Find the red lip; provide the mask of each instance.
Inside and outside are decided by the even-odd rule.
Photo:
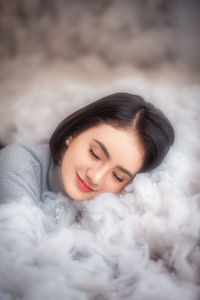
[[[77,173],[76,172],[77,177],[76,178],[77,184],[80,189],[85,192],[91,192],[94,190],[92,189],[81,179]]]

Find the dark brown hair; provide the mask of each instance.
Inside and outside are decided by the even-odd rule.
[[[156,167],[161,163],[174,141],[174,131],[172,125],[163,113],[152,104],[148,103],[140,96],[127,93],[114,93],[116,94],[109,95],[94,102],[78,110],[67,117],[60,123],[51,136],[49,144],[52,157],[55,164],[59,165],[61,157],[66,148],[65,139],[73,134],[77,135],[94,126],[104,123],[110,124],[115,127],[126,128],[134,128],[138,134],[145,151],[144,162],[140,172],[150,171]]]

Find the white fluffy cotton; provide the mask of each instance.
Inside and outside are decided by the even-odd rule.
[[[0,248],[1,258],[0,271],[2,299],[84,299],[186,299],[196,299],[198,293],[199,251],[197,243],[197,230],[200,226],[199,218],[192,218],[197,212],[197,198],[193,199],[193,205],[186,207],[186,200],[179,204],[175,199],[167,205],[168,198],[162,198],[157,187],[151,182],[149,175],[139,175],[135,184],[134,192],[125,194],[121,197],[109,194],[102,195],[91,201],[75,202],[60,195],[46,194],[40,208],[28,199],[22,199],[22,201],[2,205],[0,215],[0,229],[1,243]],[[183,205],[183,213],[179,212]]]

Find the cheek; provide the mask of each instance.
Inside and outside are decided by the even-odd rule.
[[[70,167],[73,168],[73,167],[78,168],[85,168],[89,167],[91,163],[91,159],[89,154],[89,150],[81,151],[79,151],[81,150],[76,148],[78,147],[70,147],[66,152],[64,158],[64,164],[66,169]]]
[[[106,192],[114,193],[114,194],[119,192],[125,185],[117,184],[119,183],[115,182],[112,178],[110,178],[106,180],[104,184],[104,185],[103,189],[105,193]]]

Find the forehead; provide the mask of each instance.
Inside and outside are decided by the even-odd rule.
[[[109,153],[111,157],[111,162],[122,167],[126,168],[133,173],[136,173],[142,167],[143,159],[143,148],[141,144],[140,140],[137,134],[134,130],[128,129],[119,129],[107,124],[102,124],[91,128],[85,131],[79,136],[83,142],[95,143],[94,138],[104,144]]]

